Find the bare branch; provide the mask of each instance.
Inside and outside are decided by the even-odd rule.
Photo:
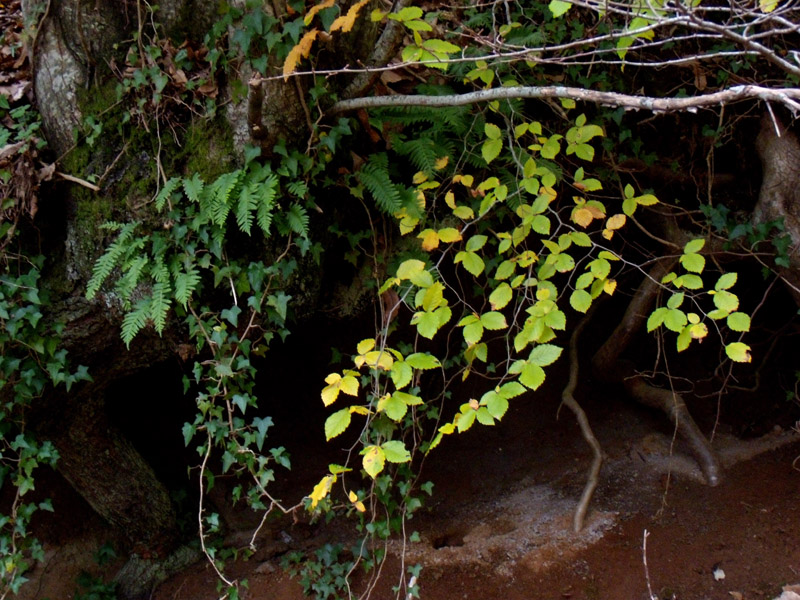
[[[800,88],[773,88],[751,85],[740,85],[716,92],[697,96],[673,98],[661,98],[600,91],[581,88],[553,86],[515,87],[497,88],[462,94],[437,96],[411,95],[375,96],[341,101],[333,105],[329,112],[334,114],[365,108],[422,106],[431,107],[461,106],[490,101],[528,98],[533,99],[567,98],[579,101],[634,110],[645,110],[657,113],[680,112],[684,111],[693,112],[700,108],[717,106],[748,99],[754,99],[784,104],[794,113],[800,112]]]

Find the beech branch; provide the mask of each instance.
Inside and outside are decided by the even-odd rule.
[[[634,110],[645,110],[657,113],[684,112],[750,99],[781,103],[788,107],[795,114],[800,112],[800,88],[774,88],[752,85],[740,85],[712,93],[688,97],[659,98],[560,86],[528,86],[496,88],[461,94],[436,96],[420,95],[391,95],[356,98],[340,101],[334,104],[329,112],[333,114],[368,108],[421,106],[430,107],[452,107],[499,100],[528,98],[533,99],[566,98],[591,103]]]

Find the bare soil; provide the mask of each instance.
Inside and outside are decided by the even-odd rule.
[[[448,441],[425,465],[425,475],[436,484],[432,502],[408,523],[409,531],[417,530],[422,541],[406,546],[405,564],[421,563],[420,590],[423,600],[650,599],[770,599],[779,595],[784,585],[800,582],[800,473],[793,464],[800,451],[791,431],[769,434],[767,447],[779,447],[761,454],[721,433],[726,427],[720,424],[715,443],[724,456],[749,459],[729,466],[723,483],[713,488],[701,484],[680,441],[671,439],[671,427],[657,414],[622,401],[608,400],[590,410],[590,419],[607,457],[584,531],[572,533],[572,515],[583,486],[591,456],[570,413],[563,411],[556,420],[557,404],[531,399],[519,402],[499,426],[474,430]],[[99,567],[92,553],[115,536],[65,484],[54,484],[57,514],[37,524],[45,539],[47,560],[34,571],[20,598],[60,600],[73,598],[78,574],[84,570],[103,580],[111,579],[122,560]],[[308,550],[326,542],[352,539],[350,526],[339,522],[325,526],[285,521],[272,523],[266,535],[259,537],[260,549],[250,560],[234,563],[229,574],[249,581],[245,598],[285,600],[303,599],[301,586],[280,567],[281,558],[292,550]],[[202,560],[167,580],[150,597],[156,600],[211,600],[217,598],[216,578],[208,563]],[[399,583],[400,540],[389,544],[389,558],[371,598],[394,598],[391,588]],[[256,521],[245,510],[228,515],[230,545],[243,545]],[[292,476],[309,483],[320,477],[317,466],[299,461]],[[354,594],[364,583],[355,578]],[[647,531],[646,557],[642,544]]]

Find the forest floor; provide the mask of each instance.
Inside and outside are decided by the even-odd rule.
[[[658,600],[771,600],[787,585],[800,583],[800,473],[793,463],[800,453],[800,445],[795,441],[730,466],[721,485],[711,488],[700,483],[682,467],[690,463],[679,440],[670,448],[671,427],[660,415],[613,398],[588,412],[607,457],[583,532],[572,533],[572,516],[592,458],[570,413],[563,411],[556,420],[556,401],[519,402],[499,426],[472,431],[447,441],[426,465],[425,476],[435,484],[432,502],[407,525],[420,533],[421,541],[407,547],[406,564],[421,564],[420,597],[424,600],[559,599]],[[114,596],[92,595],[75,584],[81,571],[92,573],[97,591],[102,580],[108,581],[120,564],[119,559],[103,567],[96,563],[96,551],[115,537],[66,485],[54,485],[57,514],[41,526],[47,558],[32,574],[20,597],[33,600],[80,599],[106,599]],[[275,521],[259,539],[260,550],[249,560],[232,565],[230,575],[250,582],[244,598],[284,600],[303,599],[302,586],[282,569],[280,560],[292,551],[308,551],[323,544],[352,541],[350,526],[336,522],[327,526],[286,521]],[[201,560],[163,583],[151,596],[154,600],[204,600],[217,598],[215,575],[207,562]],[[396,597],[390,588],[398,583],[399,542],[391,542],[388,561],[371,597],[380,600]],[[232,528],[227,540],[243,544],[256,521],[242,511],[227,516]],[[291,475],[311,486],[321,471],[299,458]],[[718,426],[717,446],[745,448],[740,442],[731,444]],[[794,435],[789,430],[766,436],[772,441]],[[303,437],[298,430],[287,437]],[[646,557],[642,547],[647,532]]]

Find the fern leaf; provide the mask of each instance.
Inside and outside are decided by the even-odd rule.
[[[128,348],[133,338],[146,326],[150,312],[150,305],[151,303],[149,297],[138,301],[132,311],[127,313],[123,319],[121,335],[123,341]]]
[[[388,160],[385,154],[380,154],[372,156],[358,173],[358,178],[372,194],[380,211],[392,215],[399,211],[402,206],[401,196],[397,188],[390,178],[388,172]]]
[[[200,202],[200,196],[204,186],[204,182],[196,172],[191,179],[183,179],[182,182],[184,191],[187,197],[191,202],[198,203]]]
[[[149,261],[147,255],[139,255],[132,259],[122,266],[123,275],[116,284],[115,288],[117,292],[124,301],[129,301],[131,295],[138,284],[142,273]]]
[[[250,185],[244,185],[241,189],[237,206],[236,215],[237,224],[240,230],[250,236],[252,224],[254,219],[254,212],[258,206],[258,198],[254,192]]]
[[[305,181],[301,180],[296,180],[289,183],[286,187],[289,192],[293,195],[301,199],[305,198],[308,191],[308,186]]]
[[[89,300],[93,299],[100,287],[123,256],[128,248],[128,242],[132,235],[138,223],[134,222],[123,225],[117,238],[108,248],[104,254],[97,259],[93,268],[93,273],[91,278],[87,285],[86,298]]]
[[[155,281],[150,302],[150,307],[149,316],[152,320],[156,330],[159,334],[163,332],[170,303],[170,297],[171,289],[169,272],[163,261],[159,260],[152,270],[152,274]]]
[[[179,273],[175,278],[175,290],[174,295],[176,300],[181,303],[185,309],[188,302],[192,295],[199,285],[200,281],[200,275],[194,265],[190,265],[185,272]]]
[[[273,173],[262,183],[255,186],[253,191],[258,199],[258,206],[256,216],[257,223],[263,232],[265,236],[269,236],[272,220],[272,211],[277,190],[278,179]]]
[[[308,226],[309,218],[305,208],[294,202],[286,214],[286,221],[291,231],[302,237],[306,237],[308,230]]]
[[[167,200],[183,181],[179,178],[173,177],[168,180],[155,199],[155,205],[158,212],[162,211]]]
[[[221,175],[214,183],[214,192],[211,204],[211,214],[212,222],[220,227],[224,226],[227,217],[231,208],[230,197],[234,189],[238,183],[241,170],[231,172]]]

